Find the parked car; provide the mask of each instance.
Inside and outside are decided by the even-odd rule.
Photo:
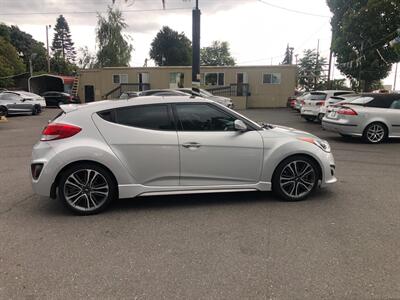
[[[60,105],[69,104],[79,104],[81,103],[79,97],[73,96],[69,94],[64,92],[54,91],[48,91],[42,94],[43,98],[44,97],[47,106],[55,107],[59,107]]]
[[[46,103],[44,98],[37,94],[25,91],[8,91],[16,94],[19,95],[25,99],[25,101],[35,101],[39,103],[41,107],[42,111],[46,106]]]
[[[345,137],[362,137],[366,142],[375,144],[383,142],[388,138],[400,138],[400,94],[378,94],[372,93],[370,94],[363,94],[351,102],[334,107],[322,120],[322,125],[325,130],[336,132]]]
[[[0,106],[2,111],[5,116],[19,114],[29,114],[36,115],[41,113],[42,109],[40,102],[27,97],[20,93],[12,91],[6,91],[0,93]]]
[[[298,96],[289,96],[287,100],[287,107],[289,108],[293,108],[294,104],[293,102],[296,101],[297,97]]]
[[[324,106],[326,100],[334,96],[337,96],[355,93],[351,91],[329,90],[324,91],[316,91],[310,92],[310,94],[303,100],[300,113],[301,113],[301,117],[310,122],[321,121],[324,115],[320,110],[321,106]]]
[[[300,112],[302,104],[303,104],[305,99],[310,96],[310,92],[306,92],[296,98],[296,102],[294,106],[294,109],[299,112]]]
[[[336,182],[334,160],[328,143],[311,134],[289,128],[270,125],[262,126],[226,107],[206,98],[176,97],[138,97],[131,100],[103,101],[86,106],[78,105],[62,106],[63,113],[49,123],[42,133],[41,139],[33,148],[31,167],[33,189],[37,194],[54,197],[57,193],[67,207],[78,214],[91,214],[99,212],[117,198],[130,198],[138,196],[192,193],[249,191],[273,191],[284,200],[295,201],[306,199],[318,186]]]
[[[123,92],[120,96],[119,99],[128,99],[138,97],[140,96],[140,92],[134,91],[125,91],[127,92]]]
[[[325,105],[321,105],[319,115],[319,119],[321,119],[321,121],[326,114],[326,113],[331,111],[331,109],[338,105],[349,103],[353,100],[354,100],[360,97],[360,95],[358,94],[347,94],[345,95],[337,96],[333,96],[326,100],[324,104]]]
[[[206,99],[214,101],[232,109],[234,108],[234,103],[233,105],[232,99],[226,97],[218,96],[214,95],[207,91],[203,89],[197,88],[191,89],[193,88],[182,88],[178,89],[178,90],[183,92],[189,95],[194,95],[205,98]]]

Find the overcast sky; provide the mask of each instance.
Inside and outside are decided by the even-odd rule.
[[[316,49],[319,38],[321,55],[328,57],[331,36],[330,25],[330,18],[331,14],[325,0],[199,0],[199,6],[202,11],[201,28],[201,46],[206,46],[215,40],[229,41],[232,54],[235,58],[238,65],[262,65],[279,64],[283,59],[283,55],[288,43],[295,48],[295,54],[301,55],[304,49]],[[87,46],[94,53],[96,49],[95,36],[96,12],[104,12],[113,0],[0,0],[0,21],[9,24],[15,24],[38,40],[45,42],[45,25],[50,24],[53,28],[58,14],[63,14],[69,23],[73,40],[77,48]],[[166,11],[162,10],[161,0],[130,0],[126,3],[122,0],[117,0],[115,5],[124,11],[124,16],[128,26],[127,33],[131,36],[134,49],[131,66],[142,66],[145,59],[149,57],[150,44],[156,33],[164,24],[173,29],[185,33],[191,40],[191,10],[194,4],[194,0],[166,0]],[[392,73],[389,78],[385,80],[385,84],[393,84],[394,74]],[[339,71],[335,69],[334,78],[340,76]],[[51,29],[49,38],[51,42],[54,33]],[[396,87],[400,88],[400,81]]]

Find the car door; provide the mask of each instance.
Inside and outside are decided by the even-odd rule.
[[[143,105],[129,106],[101,112],[92,116],[93,120],[107,143],[108,143],[112,150],[133,176],[138,184],[149,186],[179,186],[179,153],[177,133],[172,118],[172,113],[170,107],[166,104],[152,104],[150,105]]]
[[[9,113],[14,114],[30,112],[32,109],[32,105],[28,102],[24,101],[22,97],[16,94],[12,93],[4,93],[2,98],[9,101],[8,102],[9,104],[7,105],[8,111]]]
[[[394,100],[388,110],[388,118],[391,125],[392,126],[390,134],[394,136],[400,137],[400,96],[399,99]]]
[[[238,118],[216,104],[208,103],[176,103],[174,107],[174,112],[177,122],[180,156],[180,184],[187,186],[237,185],[259,182],[263,163],[263,141],[260,133],[249,126],[249,130],[245,132],[234,131],[234,121]]]

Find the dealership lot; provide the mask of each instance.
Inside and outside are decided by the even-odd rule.
[[[358,140],[344,139],[335,134],[322,131],[320,125],[307,123],[290,109],[248,110],[242,112],[255,120],[284,125],[312,132],[330,142],[336,160],[339,183],[319,191],[308,201],[293,203],[280,202],[270,193],[248,193],[150,197],[118,201],[102,214],[88,217],[73,216],[58,201],[34,196],[30,184],[29,165],[32,146],[39,139],[41,129],[59,110],[48,109],[38,116],[9,117],[9,122],[0,124],[0,298],[127,298],[132,299],[177,298],[234,299],[243,298],[282,299],[307,298],[400,298],[400,185],[400,140],[378,145],[367,145]]]

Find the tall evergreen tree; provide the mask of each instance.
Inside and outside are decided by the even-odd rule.
[[[61,58],[65,61],[71,62],[71,63],[75,61],[76,57],[76,53],[72,39],[68,23],[62,14],[57,19],[56,24],[54,28],[55,32],[51,48],[53,52],[55,57]]]
[[[284,59],[282,63],[282,64],[286,65],[290,65],[293,64],[293,54],[294,48],[288,46],[290,45],[288,44],[286,49]]]
[[[98,22],[96,30],[96,34],[98,47],[97,58],[97,65],[100,67],[109,67],[128,66],[131,58],[131,53],[133,49],[132,45],[129,42],[129,36],[123,34],[122,32],[127,26],[120,10],[116,9],[112,9],[112,7],[108,7],[107,16],[98,15]]]
[[[306,49],[308,50],[304,50],[303,56],[300,60],[299,65],[298,77],[299,85],[307,91],[312,90],[324,89],[326,83],[323,77],[323,67],[326,63],[326,58],[322,57],[317,54],[316,50]]]

